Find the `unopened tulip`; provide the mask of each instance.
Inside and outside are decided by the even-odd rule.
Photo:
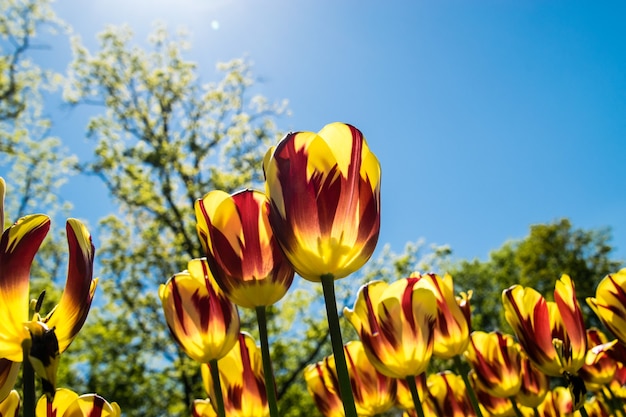
[[[333,123],[325,126],[320,132],[297,132],[287,134],[278,145],[267,153],[264,162],[266,192],[271,202],[270,223],[285,254],[299,275],[308,280],[319,282],[322,276],[331,276],[338,280],[358,270],[372,255],[378,239],[380,224],[380,164],[369,148],[363,134],[353,126],[341,123]]]
[[[467,394],[466,387],[462,377],[449,371],[446,371],[435,374],[428,375],[427,384],[431,399],[438,416],[459,417],[468,417],[476,415]]]
[[[188,263],[188,269],[171,277],[166,284],[162,284],[159,289],[159,293],[166,321],[173,337],[186,353],[197,362],[204,363],[224,357],[233,347],[237,343],[239,332],[239,318],[236,306],[226,296],[216,283],[205,259],[194,259]]]
[[[609,342],[607,338],[599,329],[593,328],[587,330],[588,348],[583,367],[579,370],[579,374],[585,382],[585,386],[592,392],[598,392],[605,385],[610,383],[614,377],[618,367],[617,362],[613,357],[612,352],[615,346],[618,342],[616,338]]]
[[[615,335],[622,344],[626,345],[626,267],[616,273],[608,275],[601,280],[596,289],[596,296],[587,298],[587,303],[600,319],[605,326]]]
[[[432,353],[434,338],[434,326],[437,314],[437,299],[426,283],[414,277],[408,277],[389,284],[382,281],[371,282],[361,287],[352,310],[345,308],[344,315],[350,322],[358,333],[370,362],[382,374],[395,378],[404,378],[421,374],[427,369]]]
[[[516,394],[520,389],[522,383],[521,374],[521,359],[520,348],[511,336],[497,332],[488,333],[480,331],[474,331],[471,336],[466,356],[475,373],[475,380],[479,388],[491,396],[502,398],[508,398]]]
[[[537,369],[522,349],[520,362],[521,374],[521,384],[520,389],[515,396],[516,401],[525,407],[534,408],[542,403],[550,387],[549,377],[545,374]]]
[[[264,381],[261,353],[253,338],[248,333],[240,333],[236,344],[225,357],[217,361],[218,369],[226,416],[231,417],[265,417],[269,415],[269,411]],[[211,376],[210,364],[202,364],[201,369],[202,377],[205,389],[214,404],[216,403],[215,384]]]
[[[253,309],[260,306],[269,306],[280,300],[285,294],[291,285],[294,275],[293,269],[283,254],[275,238],[269,223],[269,203],[264,194],[258,191],[246,190],[230,195],[222,191],[211,191],[195,203],[198,233],[206,254],[208,264],[218,284],[231,300],[240,306]]]
[[[373,416],[387,411],[394,405],[396,393],[396,380],[385,376],[377,371],[371,364],[367,358],[361,342],[357,341],[352,341],[344,346],[355,402],[357,412],[359,416]],[[326,417],[344,415],[339,394],[334,355],[330,355],[321,362],[307,366],[304,373],[308,388],[319,410]]]

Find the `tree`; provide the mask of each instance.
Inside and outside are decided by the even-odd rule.
[[[574,228],[566,218],[549,224],[539,224],[531,226],[529,235],[521,240],[506,242],[501,248],[491,252],[488,260],[484,262],[478,260],[463,261],[452,267],[451,271],[459,288],[475,290],[471,299],[473,327],[480,330],[509,329],[501,311],[501,292],[511,285],[517,284],[534,288],[548,299],[552,299],[555,281],[563,274],[568,274],[575,282],[577,295],[588,325],[599,325],[599,322],[587,306],[585,302],[586,297],[594,295],[596,285],[606,274],[618,270],[621,262],[611,259],[612,248],[609,243],[611,237],[610,229],[587,230]]]

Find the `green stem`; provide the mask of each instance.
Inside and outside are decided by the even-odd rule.
[[[216,410],[218,417],[226,417],[224,403],[222,392],[221,384],[219,374],[218,363],[216,359],[209,361],[209,366],[214,388],[217,410]]]
[[[36,398],[35,397],[35,372],[28,358],[28,352],[24,351],[24,357],[22,374],[23,382],[23,406],[24,408],[23,417],[35,417]]]
[[[579,409],[579,411],[581,416],[584,417],[589,417],[584,405]]]
[[[517,417],[523,417],[523,416],[517,405],[516,401],[515,401],[514,397],[509,397],[509,399],[512,405],[512,407]]]
[[[477,417],[483,417],[479,405],[476,395],[472,387],[467,374],[463,370],[461,361],[458,355],[454,357],[454,362],[457,373],[460,374],[464,381],[469,398]]]
[[[262,359],[264,372],[264,376],[268,402],[269,411],[271,417],[278,417],[278,413],[276,389],[270,354],[267,329],[266,306],[256,306],[256,312],[261,344]]]
[[[424,414],[421,403],[415,380],[415,376],[409,376],[405,379],[410,389],[415,409],[418,417],[424,417]]]
[[[336,300],[334,286],[334,278],[332,274],[326,274],[321,277],[321,281],[323,289],[331,341],[338,378],[340,393],[344,409],[345,417],[357,417],[357,414],[345,357],[343,344],[339,322],[339,318],[336,305]]]
[[[540,415],[537,408],[535,407],[533,408],[534,416],[535,417],[540,417]]]

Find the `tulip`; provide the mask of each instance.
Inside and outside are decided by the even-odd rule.
[[[307,132],[289,133],[265,155],[264,166],[267,193],[271,204],[270,223],[285,254],[299,275],[308,280],[319,282],[324,275],[331,275],[336,279],[344,277],[358,270],[372,255],[378,239],[380,223],[380,164],[369,148],[363,134],[353,126],[341,123],[333,123],[325,126],[319,133]]]
[[[230,195],[222,191],[211,191],[195,203],[198,233],[207,257],[207,261],[215,279],[220,287],[233,302],[240,306],[253,309],[259,306],[269,306],[280,300],[291,285],[295,273],[282,253],[269,224],[269,204],[264,194],[257,191],[246,190]]]
[[[523,350],[521,352],[520,364],[521,372],[521,384],[520,389],[515,396],[515,400],[522,405],[530,408],[534,408],[541,404],[550,388],[550,384],[549,377],[535,367]]]
[[[382,281],[373,281],[361,287],[357,295],[357,299],[352,310],[345,308],[344,315],[357,331],[368,358],[374,367],[382,374],[394,378],[405,379],[410,387],[416,411],[421,414],[421,404],[414,377],[426,371],[432,354],[434,339],[434,329],[437,313],[437,300],[426,281],[412,276],[388,284]]]
[[[406,410],[414,409],[414,405],[411,392],[406,379],[397,379],[397,389],[396,402],[399,408]],[[426,378],[426,373],[421,374],[413,377],[418,391],[419,397],[422,401],[423,406],[428,400],[428,394]]]
[[[345,414],[340,394],[339,384],[335,368],[334,355],[325,357],[322,361],[307,366],[304,370],[304,378],[306,382],[308,390],[317,408],[324,417],[344,417]]]
[[[466,296],[457,299],[454,294],[454,288],[452,276],[446,273],[443,277],[435,274],[429,274],[421,275],[418,273],[414,273],[410,276],[426,281],[437,298],[438,313],[434,331],[434,342],[433,355],[443,359],[449,359],[461,354],[466,350],[469,342],[469,321],[466,312],[469,308],[469,298]]]
[[[4,400],[0,401],[0,416],[5,417],[18,417],[20,408],[20,397],[16,390],[11,390],[7,396],[5,396]]]
[[[465,355],[475,372],[475,379],[479,388],[491,396],[502,398],[508,398],[514,395],[521,389],[521,358],[520,349],[511,336],[497,332],[488,333],[480,331],[476,331],[471,334],[470,344]]]
[[[615,335],[622,344],[626,345],[626,268],[625,268],[616,273],[608,275],[601,280],[596,289],[596,297],[590,297],[586,300],[588,304],[606,327]]]
[[[513,417],[522,414],[514,408],[513,400],[503,397],[494,396],[483,390],[479,384],[476,384],[475,392],[480,405],[489,417]],[[472,371],[471,373],[473,381],[476,382],[476,373]]]
[[[365,351],[373,366],[384,375],[395,378],[404,378],[421,374],[426,370],[432,354],[434,339],[434,326],[437,314],[437,302],[435,296],[424,281],[411,277],[398,280],[391,284],[380,281],[373,281],[361,287],[358,292],[356,301],[352,310],[345,308],[344,315],[356,330],[363,344]]]
[[[94,247],[89,233],[84,225],[76,219],[68,219],[66,229],[69,251],[69,265],[65,289],[57,306],[47,316],[42,317],[39,313],[43,299],[43,294],[39,297],[33,317],[29,320],[29,281],[31,264],[38,249],[50,228],[50,220],[46,215],[37,214],[23,217],[3,232],[0,241],[0,383],[0,395],[6,396],[15,382],[16,365],[7,362],[20,363],[26,359],[42,379],[43,390],[52,397],[56,386],[56,372],[60,353],[65,351],[83,325],[89,311],[98,280],[93,278]],[[0,224],[4,224],[3,213],[5,182],[0,177]],[[29,408],[35,404],[28,387],[25,393],[25,402]]]
[[[581,310],[576,298],[574,285],[569,276],[564,275],[556,282],[554,296],[555,302],[547,302],[536,290],[516,285],[504,291],[502,297],[505,314],[507,320],[514,330],[518,339],[528,356],[541,371],[551,376],[564,376],[570,384],[576,409],[580,408],[583,404],[585,389],[583,381],[577,375],[578,370],[584,365],[585,356],[587,348],[585,329]]]
[[[465,383],[461,377],[449,371],[446,371],[435,374],[428,375],[427,384],[433,406],[438,416],[457,417],[468,417],[476,415],[469,398],[467,394]]]
[[[385,376],[378,372],[371,364],[367,358],[362,343],[358,341],[351,341],[343,347],[347,359],[352,389],[355,400],[358,416],[373,416],[387,411],[394,405],[396,393],[396,380]],[[325,417],[336,416],[344,416],[338,389],[338,381],[335,364],[334,355],[330,355],[321,362],[307,366],[304,372],[308,388],[319,410]]]
[[[333,123],[326,126],[318,133],[300,132],[287,134],[276,147],[269,150],[264,159],[264,171],[266,182],[266,193],[270,201],[270,224],[283,251],[297,273],[305,279],[322,283],[333,352],[336,361],[341,395],[347,417],[357,417],[345,359],[334,290],[334,280],[345,277],[359,269],[371,256],[377,243],[380,226],[380,164],[369,148],[363,134],[353,126],[341,123]]]
[[[57,390],[52,402],[46,397],[41,397],[37,404],[36,411],[36,417],[121,417],[121,410],[118,404],[114,402],[110,403],[100,396],[96,394],[89,394],[79,395],[68,389],[61,388]]]
[[[587,330],[587,337],[589,349],[586,354],[585,363],[578,373],[585,382],[586,387],[593,392],[597,392],[601,390],[603,386],[610,383],[613,379],[617,370],[617,361],[611,356],[615,345],[619,342],[615,339],[609,342],[606,336],[597,329],[593,328]]]
[[[201,371],[205,389],[214,405],[216,401],[216,385],[221,387],[222,395],[224,399],[225,414],[230,417],[265,417],[269,415],[269,411],[264,381],[261,353],[254,340],[251,336],[245,333],[240,333],[236,344],[225,357],[217,361],[219,372],[219,384],[215,384],[216,373],[211,364],[202,364]]]
[[[173,337],[189,357],[200,363],[205,363],[225,357],[237,342],[239,331],[239,318],[236,306],[230,301],[219,287],[209,269],[206,258],[191,260],[188,264],[188,269],[175,275],[159,287],[159,293],[166,321]]]

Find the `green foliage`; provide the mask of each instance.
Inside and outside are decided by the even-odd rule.
[[[472,323],[474,328],[487,331],[497,329],[510,329],[504,318],[501,306],[501,292],[512,285],[517,284],[534,288],[548,299],[553,299],[554,283],[563,274],[568,274],[575,281],[577,296],[588,324],[598,326],[599,322],[586,305],[585,298],[594,295],[596,285],[606,274],[618,270],[621,263],[610,258],[612,248],[609,243],[611,235],[609,229],[591,230],[575,229],[567,219],[562,219],[553,223],[532,225],[528,236],[520,240],[505,243],[501,248],[491,252],[488,261],[463,261],[452,267],[451,272],[454,278],[456,287],[465,290],[472,289]]]

